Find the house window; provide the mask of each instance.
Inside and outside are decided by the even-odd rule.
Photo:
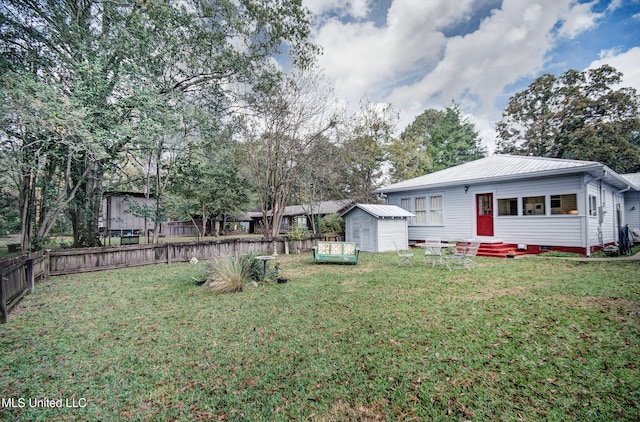
[[[589,195],[589,215],[592,216],[598,216],[597,199],[595,195]]]
[[[433,225],[443,225],[443,195],[435,195],[430,197],[430,223]]]
[[[411,199],[409,198],[402,198],[400,201],[400,207],[405,210],[411,212]],[[415,220],[415,217],[413,217],[409,219],[409,224],[414,224]]]
[[[518,215],[518,206],[517,202],[518,202],[517,198],[507,198],[505,199],[498,199],[498,216],[514,216]]]
[[[426,201],[426,197],[415,198],[415,224],[419,225],[423,225],[427,224],[427,216]]]
[[[550,200],[551,215],[565,214],[569,214],[574,215],[578,213],[577,206],[577,194],[567,194],[563,195],[551,195]]]
[[[546,215],[545,206],[545,196],[536,196],[534,197],[523,197],[523,209],[524,215]]]

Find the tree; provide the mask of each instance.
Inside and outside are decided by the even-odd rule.
[[[486,148],[482,146],[480,137],[473,124],[461,115],[461,110],[455,103],[443,110],[428,109],[418,116],[401,134],[399,139],[394,140],[387,149],[387,156],[391,164],[391,176],[393,181],[401,181],[475,160],[486,156]]]
[[[255,97],[250,105],[252,113],[245,115],[241,123],[243,128],[242,138],[243,160],[247,164],[248,177],[252,183],[263,213],[263,232],[266,238],[273,238],[279,235],[283,213],[293,190],[301,175],[318,160],[323,148],[318,147],[328,141],[327,135],[336,124],[329,105],[330,93],[319,74],[314,72],[302,72],[297,70],[255,92]]]
[[[179,205],[177,210],[183,218],[191,219],[198,232],[198,237],[202,238],[206,233],[207,221],[211,218],[223,219],[227,216],[236,216],[250,208],[251,192],[251,187],[248,181],[241,176],[236,161],[236,152],[237,146],[232,143],[229,131],[212,128],[207,133],[203,133],[204,139],[200,142],[191,144],[179,154],[176,169],[176,174],[169,189],[174,198],[174,203]],[[202,226],[198,227],[193,219],[194,215],[202,215]],[[212,226],[212,231],[217,235],[218,231]]]
[[[0,3],[0,74],[3,90],[12,90],[10,79],[33,79],[41,86],[55,86],[59,92],[55,99],[41,95],[37,101],[61,102],[84,114],[82,119],[67,120],[78,113],[64,113],[57,115],[73,132],[66,138],[75,145],[71,167],[57,166],[53,175],[62,181],[67,175],[69,182],[64,200],[70,203],[76,246],[95,246],[99,244],[98,218],[100,211],[104,175],[137,134],[144,133],[144,114],[158,103],[148,101],[151,95],[168,105],[178,97],[196,107],[217,112],[228,108],[243,87],[252,85],[275,70],[268,65],[273,54],[289,54],[295,63],[304,66],[311,62],[318,50],[309,42],[310,14],[297,0],[252,1],[244,0],[146,2],[131,0],[116,2],[97,0],[54,2],[39,0],[7,0]],[[59,146],[45,142],[49,135],[27,124],[29,115],[19,108],[2,108],[2,115],[13,122],[9,131],[3,129],[3,142],[20,143],[25,146],[39,145],[42,154],[45,147],[57,152]],[[33,159],[26,174],[35,171],[44,185],[50,185],[49,176]],[[59,152],[56,157],[69,157],[69,153]],[[21,191],[28,188],[29,184],[21,183]],[[26,189],[21,196],[33,197]],[[36,213],[27,214],[33,219]]]
[[[640,170],[640,149],[637,142],[640,131],[640,99],[633,88],[613,88],[622,82],[622,74],[610,66],[604,65],[600,68],[583,71],[569,70],[559,77],[549,74],[537,78],[529,87],[513,96],[510,100],[497,127],[498,137],[497,150],[502,153],[523,154],[548,157],[599,161],[619,172],[634,172]]]
[[[341,152],[341,174],[343,174],[343,192],[346,197],[357,202],[371,202],[373,198],[373,192],[381,182],[383,174],[383,166],[385,158],[385,149],[391,140],[397,118],[397,114],[391,106],[386,104],[374,104],[366,97],[362,97],[360,104],[360,108],[339,132]]]
[[[1,165],[6,177],[11,180],[18,195],[18,204],[21,226],[21,245],[23,250],[40,247],[55,225],[57,219],[67,208],[81,185],[73,179],[74,163],[83,157],[96,157],[101,151],[78,141],[85,131],[86,110],[69,99],[59,98],[61,87],[55,83],[45,84],[27,74],[5,75],[0,82],[3,95],[0,99],[4,112],[0,117],[4,134],[0,136]]]

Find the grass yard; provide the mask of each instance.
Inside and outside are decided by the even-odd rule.
[[[266,285],[236,293],[216,296],[193,281],[206,272],[206,263],[165,265],[53,278],[36,286],[36,293],[26,296],[5,325],[0,327],[0,420],[196,420],[200,419],[369,421],[376,420],[639,420],[640,412],[640,261],[580,262],[549,258],[503,259],[477,258],[478,266],[470,271],[451,272],[416,262],[413,267],[397,267],[397,254],[363,254],[357,266],[312,265],[310,254],[278,257],[289,283],[281,285]]]

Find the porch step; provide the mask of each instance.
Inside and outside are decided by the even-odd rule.
[[[477,255],[487,257],[498,257],[505,258],[510,251],[515,252],[515,255],[518,256],[525,255],[528,251],[519,251],[517,248],[517,244],[509,244],[500,242],[498,243],[481,243]]]

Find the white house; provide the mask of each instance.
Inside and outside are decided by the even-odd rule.
[[[355,242],[360,250],[367,252],[382,252],[396,250],[396,246],[400,249],[408,249],[408,219],[415,215],[397,206],[370,204],[356,204],[341,214],[345,221],[345,240],[349,242]]]
[[[491,247],[499,251],[496,255],[502,255],[505,249],[518,249],[532,254],[552,250],[579,252],[588,256],[593,251],[618,241],[620,228],[631,218],[630,207],[625,207],[625,197],[631,197],[640,191],[639,187],[603,164],[597,162],[508,155],[494,155],[489,157],[383,187],[375,191],[386,197],[387,204],[396,205],[416,215],[409,220],[408,235],[411,242],[421,242],[427,239],[477,239],[484,243],[479,254],[492,255]]]
[[[625,217],[626,224],[628,224],[630,228],[635,228],[640,229],[640,190],[631,190],[625,192]],[[640,173],[634,173],[632,174],[623,174],[622,176],[632,184],[637,187],[640,187]]]

